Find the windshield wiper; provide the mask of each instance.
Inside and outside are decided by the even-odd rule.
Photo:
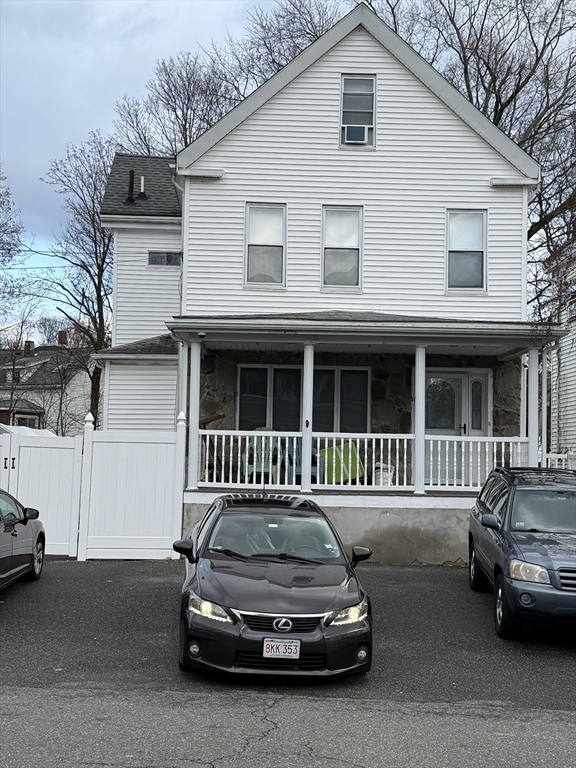
[[[283,560],[289,560],[299,562],[309,563],[316,564],[323,564],[323,562],[316,560],[295,555],[283,552],[279,553],[273,553],[262,555],[253,555],[253,557],[265,558],[277,558]]]
[[[209,547],[208,551],[212,553],[221,553],[231,557],[245,561],[251,557],[243,554],[227,548],[223,549],[216,547]]]

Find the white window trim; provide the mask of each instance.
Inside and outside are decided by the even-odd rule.
[[[267,390],[266,429],[272,430],[273,418],[273,386],[275,369],[296,369],[303,372],[303,366],[294,365],[246,363],[237,365],[236,397],[236,429],[239,430],[241,368],[260,368],[267,369]],[[334,434],[339,434],[340,426],[340,398],[341,388],[340,383],[342,370],[363,371],[368,371],[367,392],[367,434],[371,432],[371,368],[367,366],[336,366],[326,365],[324,366],[314,366],[314,370],[331,370],[335,372],[334,420],[337,425],[334,429]],[[301,375],[300,384],[300,402],[302,407],[303,374]]]
[[[355,73],[341,73],[340,94],[339,125],[338,145],[340,149],[348,151],[373,151],[376,147],[376,107],[377,77],[375,74]],[[372,125],[367,127],[372,127],[372,144],[367,144],[345,143],[342,139],[344,132],[345,125],[343,121],[344,103],[344,79],[370,79],[373,81],[372,102]]]
[[[451,295],[460,294],[471,295],[469,294],[483,295],[488,293],[488,216],[489,212],[487,208],[461,207],[454,206],[446,209],[445,224],[445,293]],[[451,213],[479,213],[483,214],[483,224],[482,228],[483,246],[483,263],[482,268],[483,286],[467,288],[463,287],[450,287],[449,282],[449,267],[450,239],[449,235],[450,217]]]
[[[363,270],[364,216],[364,206],[360,205],[345,205],[331,204],[322,206],[321,250],[321,283],[320,288],[322,292],[356,294],[361,294],[363,289]],[[359,228],[358,239],[359,249],[358,264],[358,285],[354,286],[345,286],[325,285],[325,256],[326,214],[326,210],[353,210],[359,212],[358,223]]]
[[[287,207],[286,203],[270,203],[246,202],[245,207],[244,230],[244,272],[243,285],[245,289],[254,290],[286,290],[287,242]],[[269,208],[282,209],[283,214],[282,227],[283,235],[281,244],[283,249],[282,268],[282,282],[278,284],[276,283],[254,283],[248,282],[248,260],[249,234],[249,212],[252,207],[257,208]]]

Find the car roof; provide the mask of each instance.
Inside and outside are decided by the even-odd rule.
[[[218,498],[222,503],[222,511],[231,512],[241,512],[252,511],[260,513],[266,513],[277,514],[283,511],[292,511],[296,510],[300,513],[325,516],[323,510],[314,502],[310,499],[295,496],[271,494],[227,494]]]
[[[557,488],[572,489],[576,490],[576,471],[567,469],[558,469],[534,467],[535,468],[511,467],[497,467],[494,472],[506,478],[517,487],[528,488]]]

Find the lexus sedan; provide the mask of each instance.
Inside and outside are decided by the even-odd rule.
[[[372,622],[370,601],[357,576],[354,566],[372,555],[368,548],[355,546],[350,560],[335,530],[324,512],[311,500],[285,496],[228,495],[217,498],[195,528],[191,538],[174,542],[174,549],[186,557],[186,569],[181,602],[179,662],[182,668],[209,668],[236,673],[328,676],[349,673],[366,673],[371,668]]]
[[[489,476],[471,512],[469,530],[469,584],[476,591],[494,587],[494,621],[496,633],[505,639],[519,636],[524,620],[538,620],[542,622],[576,622],[576,471],[555,469],[498,467]]]
[[[0,489],[0,589],[23,576],[33,580],[38,580],[41,575],[44,561],[45,541],[45,534],[43,526],[39,519],[39,511],[31,508],[24,508],[13,496]]]

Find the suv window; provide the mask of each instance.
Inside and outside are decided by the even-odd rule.
[[[492,513],[496,516],[499,525],[502,525],[507,503],[509,496],[509,489],[505,484],[500,490],[497,496],[494,496]]]
[[[480,493],[479,501],[486,505],[487,499],[491,492],[494,487],[494,484],[497,482],[498,478],[494,476],[489,477]]]
[[[8,522],[18,520],[23,518],[23,513],[17,502],[5,493],[0,492],[0,511],[3,521]]]

